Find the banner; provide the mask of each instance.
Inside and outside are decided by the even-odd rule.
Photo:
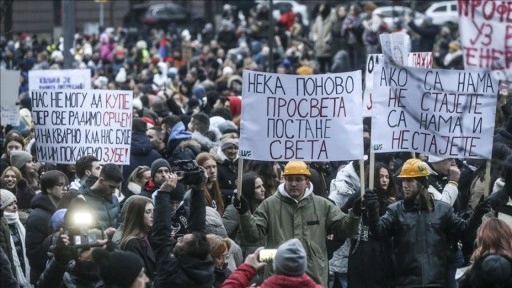
[[[462,45],[464,64],[465,69],[472,69],[483,70],[485,69],[498,70],[503,77],[509,79],[512,75],[512,4],[510,0],[458,0],[459,23],[460,37]]]
[[[453,158],[491,158],[498,87],[498,81],[492,72],[487,72],[406,68],[391,65],[387,68],[381,67],[374,76],[374,88],[372,127],[372,152],[387,152],[408,151]]]
[[[383,54],[369,54],[367,58],[367,64],[365,74],[365,85],[363,97],[363,117],[371,117],[372,113],[372,96],[374,87],[373,82],[373,77],[374,71],[380,69],[384,61]],[[433,59],[431,52],[413,52],[408,54],[408,59],[407,66],[411,67],[424,68],[432,68]]]
[[[403,32],[395,32],[393,33],[383,33],[379,35],[379,37],[384,57],[384,61],[383,62],[385,66],[391,63],[398,66],[405,66],[408,60],[408,56],[410,52],[411,48],[411,42],[410,37],[407,33]]]
[[[71,69],[67,70],[29,70],[29,91],[36,90],[53,90],[76,89],[91,89],[91,71],[88,69]]]
[[[274,161],[300,160],[309,161],[333,161],[363,159],[363,134],[361,102],[361,71],[332,74],[304,76],[267,73],[244,70],[243,77],[240,152],[240,158],[257,160]]]
[[[15,127],[19,126],[20,117],[19,116],[19,108],[16,104],[19,94],[20,71],[8,70],[0,69],[0,107],[1,113],[0,120],[0,124],[5,125],[9,124]]]
[[[132,119],[132,109],[133,91],[101,90],[32,90],[31,94],[32,106],[32,116],[35,126],[35,138],[37,145],[37,160],[45,162],[54,163],[73,164],[84,155],[93,155],[99,159],[101,163],[112,163],[120,165],[129,165]]]

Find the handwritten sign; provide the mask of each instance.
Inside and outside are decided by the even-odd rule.
[[[403,32],[397,32],[393,33],[384,33],[379,35],[381,45],[384,58],[384,65],[387,65],[388,63],[392,63],[399,66],[406,66],[408,59],[408,55],[411,49],[411,42],[410,37],[407,33]]]
[[[29,71],[29,90],[52,90],[75,89],[91,89],[91,72],[87,69],[71,69],[69,70],[33,70]]]
[[[483,158],[487,159],[491,157],[495,115],[498,87],[498,81],[494,74],[486,72],[408,68],[391,65],[387,68],[382,67],[376,74],[374,78],[375,89],[374,110],[372,121],[372,151],[377,152],[388,152],[405,151],[418,152],[445,157],[458,158]]]
[[[31,92],[32,108],[32,115],[35,126],[35,136],[37,144],[37,160],[53,163],[74,163],[84,155],[94,155],[103,163],[114,163],[120,165],[129,165],[131,137],[133,91],[101,90],[35,90]]]
[[[374,90],[373,79],[374,75],[374,71],[381,69],[382,65],[384,61],[383,54],[369,54],[367,58],[367,64],[365,74],[365,87],[363,97],[363,117],[371,117],[372,113],[372,95]],[[424,68],[432,68],[433,59],[431,52],[414,52],[408,54],[408,59],[407,66],[411,67]]]
[[[8,70],[0,70],[0,104],[1,113],[0,122],[3,126],[9,124],[13,126],[19,126],[19,107],[15,105],[18,98],[20,71]]]
[[[240,150],[240,157],[247,159],[275,161],[298,159],[308,161],[329,161],[363,159],[363,130],[361,118],[361,98],[362,88],[360,71],[332,74],[305,76],[265,73],[245,70],[243,74],[243,91]]]
[[[475,1],[459,0],[458,4],[460,35],[465,69],[485,69],[498,70],[502,72],[509,78],[512,74],[512,11],[511,1],[507,0],[487,0]]]

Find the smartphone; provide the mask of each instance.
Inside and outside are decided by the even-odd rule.
[[[258,256],[258,261],[261,262],[272,262],[274,258],[277,251],[277,249],[261,249]]]

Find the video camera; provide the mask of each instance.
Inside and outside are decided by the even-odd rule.
[[[65,229],[65,233],[67,233],[70,242],[70,246],[82,248],[98,247],[102,245],[96,241],[105,239],[102,227],[98,225],[93,225],[93,215],[89,212],[75,212],[72,216],[71,222],[70,226]]]
[[[198,184],[203,182],[204,173],[202,169],[201,170],[196,160],[177,160],[172,163],[171,169],[177,176],[181,178],[180,182],[186,185],[193,185]]]

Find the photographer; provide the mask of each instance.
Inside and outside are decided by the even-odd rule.
[[[212,287],[214,276],[214,263],[210,255],[210,249],[205,232],[205,221],[206,207],[203,188],[206,177],[203,170],[196,171],[188,174],[182,179],[183,184],[192,185],[191,201],[189,219],[187,229],[189,233],[177,239],[177,242],[168,241],[172,238],[172,226],[170,220],[172,212],[169,199],[177,184],[178,178],[174,173],[163,183],[155,197],[154,223],[152,233],[153,247],[157,256],[157,265],[158,269],[154,283],[154,287]]]
[[[264,247],[258,248],[255,252],[247,257],[244,264],[238,267],[224,283],[221,287],[226,288],[243,288],[248,287],[252,278],[256,275],[258,270],[266,265],[262,260],[272,262],[273,268],[276,274],[270,277],[263,282],[260,287],[306,287],[319,288],[324,286],[315,283],[312,278],[306,274],[307,262],[307,256],[303,246],[298,239],[294,238],[280,245],[277,250],[273,259],[260,259],[260,252]]]

